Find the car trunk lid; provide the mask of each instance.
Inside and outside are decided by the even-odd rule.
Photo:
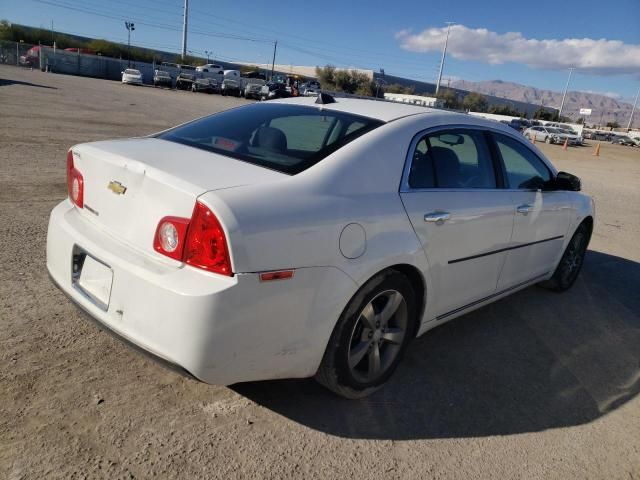
[[[222,155],[155,138],[141,138],[90,143],[73,147],[74,164],[84,178],[84,206],[80,213],[107,233],[141,250],[158,255],[153,249],[153,241],[158,222],[165,216],[190,218],[197,198],[205,192],[280,179],[287,175]]]

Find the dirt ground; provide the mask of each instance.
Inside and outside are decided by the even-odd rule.
[[[415,341],[390,384],[372,397],[357,402],[339,399],[309,380],[274,381],[223,387],[211,386],[181,377],[136,353],[94,326],[49,282],[45,267],[46,227],[50,210],[66,196],[65,155],[69,146],[80,142],[150,133],[245,101],[223,97],[127,86],[114,82],[49,74],[0,65],[0,478],[280,478],[287,479],[558,478],[640,479],[640,149],[603,144],[600,157],[592,156],[593,146],[562,150],[560,146],[542,146],[559,168],[581,176],[584,190],[596,198],[597,223],[584,269],[575,287],[561,295],[533,287],[442,326]]]

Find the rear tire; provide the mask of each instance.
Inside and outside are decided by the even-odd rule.
[[[575,282],[582,267],[586,251],[591,235],[591,229],[584,221],[576,230],[569,243],[552,277],[548,280],[544,281],[539,284],[542,287],[553,291],[560,292],[568,290]]]
[[[331,336],[322,361],[315,378],[318,382],[338,395],[351,399],[362,398],[371,394],[383,386],[394,372],[411,340],[415,335],[417,323],[417,314],[415,293],[409,280],[400,272],[393,270],[388,270],[375,276],[364,285],[351,300],[341,315]]]

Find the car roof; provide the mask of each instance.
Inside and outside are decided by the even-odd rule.
[[[309,106],[335,111],[343,112],[375,119],[387,122],[399,119],[411,115],[433,113],[445,113],[441,110],[425,107],[394,102],[351,98],[335,97],[335,102],[326,104],[316,104],[317,97],[298,97],[284,99],[272,100],[271,102]],[[447,112],[454,117],[462,114]]]

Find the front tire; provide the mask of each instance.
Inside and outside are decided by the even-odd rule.
[[[575,282],[582,267],[587,248],[591,235],[591,229],[584,221],[576,230],[569,243],[553,275],[550,279],[540,283],[541,287],[558,292],[562,292],[568,290]]]
[[[414,290],[407,277],[395,270],[388,270],[377,275],[367,282],[350,301],[340,317],[330,339],[322,361],[315,378],[318,382],[335,393],[349,399],[361,398],[371,394],[383,386],[396,369],[408,344],[415,335],[417,322],[416,300]]]

